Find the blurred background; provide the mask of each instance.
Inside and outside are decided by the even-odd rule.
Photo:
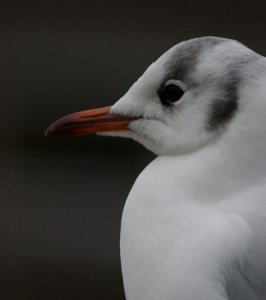
[[[266,55],[265,25],[266,17],[266,0],[218,1],[179,1],[68,1],[1,1],[0,3],[0,99],[1,103],[0,150],[0,299],[7,300],[80,299],[125,299],[120,268],[119,248],[120,221],[125,199],[136,177],[154,156],[139,145],[129,140],[90,136],[77,138],[63,137],[44,137],[43,132],[49,124],[59,117],[78,110],[110,105],[122,96],[148,65],[170,47],[179,42],[194,37],[208,35],[222,36],[239,40],[261,54]]]

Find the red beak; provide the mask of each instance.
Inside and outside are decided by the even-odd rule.
[[[127,126],[131,121],[139,119],[136,117],[131,117],[114,114],[110,114],[110,110],[111,106],[100,108],[95,109],[82,111],[71,114],[61,118],[51,124],[45,132],[45,135],[69,135],[76,136],[90,134],[99,132],[114,131],[122,131],[129,130]]]

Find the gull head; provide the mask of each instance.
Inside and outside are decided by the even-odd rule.
[[[243,127],[241,120],[252,114],[252,105],[249,111],[245,109],[265,92],[259,89],[259,79],[265,68],[265,58],[236,41],[228,39],[215,37],[201,37],[182,42],[176,45],[163,54],[159,59],[150,65],[144,73],[130,88],[125,95],[110,107],[85,111],[72,114],[58,120],[47,129],[46,134],[51,135],[79,135],[93,133],[115,136],[130,137],[158,155],[176,155],[196,151],[220,138],[234,127]]]

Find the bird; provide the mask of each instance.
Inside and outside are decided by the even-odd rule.
[[[83,135],[92,133],[130,138],[140,143],[149,150],[156,154],[156,158],[139,174],[127,198],[122,215],[121,227],[120,248],[123,280],[126,300],[266,300],[266,58],[250,49],[239,41],[222,37],[202,36],[178,43],[168,50],[152,63],[122,97],[111,106],[74,113],[59,119],[46,129],[46,135]]]

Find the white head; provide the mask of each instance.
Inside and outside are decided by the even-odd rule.
[[[95,117],[95,111],[89,113],[89,122],[87,114],[66,117],[55,123],[48,129],[47,134],[81,134],[95,132],[111,135],[116,135],[133,138],[155,153],[161,155],[171,155],[195,151],[218,138],[232,127],[236,119],[245,119],[250,112],[242,107],[249,107],[248,101],[256,102],[254,98],[250,99],[250,95],[258,95],[266,93],[259,90],[258,79],[262,71],[266,70],[265,59],[238,42],[230,39],[211,37],[202,37],[183,42],[173,47],[165,53],[145,71],[143,75],[136,81],[125,95],[109,109],[104,111],[104,115],[127,116],[119,119],[120,123],[127,118],[127,125],[130,130],[123,126],[111,127],[106,125],[92,130],[88,130],[88,123],[92,122],[91,116]],[[97,117],[103,118],[103,111]]]
[[[157,154],[175,154],[193,151],[210,142],[228,128],[238,113],[241,105],[241,93],[245,86],[251,84],[256,78],[256,72],[251,72],[257,70],[262,57],[247,48],[238,42],[228,39],[212,37],[204,37],[190,40],[176,45],[160,57],[157,61],[153,63],[121,99],[112,106],[111,113],[140,116],[141,118],[128,125],[131,131],[119,132],[119,135],[130,137],[139,142],[149,149]]]

